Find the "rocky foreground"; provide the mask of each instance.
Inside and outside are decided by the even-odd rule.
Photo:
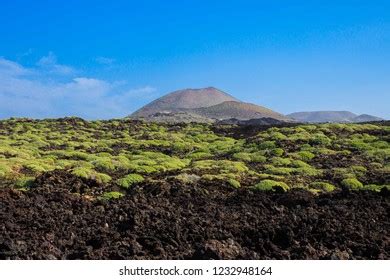
[[[65,172],[55,172],[38,179],[28,192],[8,188],[0,189],[0,259],[390,259],[390,199],[388,190],[384,189],[379,193],[365,191],[355,192],[344,190],[315,196],[308,192],[295,190],[282,194],[251,191],[243,188],[238,190],[222,185],[203,185],[183,186],[173,182],[147,185],[130,190],[124,197],[107,201],[95,199],[88,195],[94,186]]]

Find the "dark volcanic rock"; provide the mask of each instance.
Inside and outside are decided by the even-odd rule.
[[[141,187],[132,189],[126,196],[118,200],[106,201],[92,200],[83,195],[103,186],[87,186],[92,182],[84,181],[80,182],[62,171],[41,177],[30,191],[24,192],[6,188],[0,190],[0,259],[390,259],[390,198],[388,192],[339,192],[317,196],[301,191],[294,191],[284,194],[254,192],[248,189],[233,189],[217,185],[201,185],[185,186],[166,182],[145,184]]]

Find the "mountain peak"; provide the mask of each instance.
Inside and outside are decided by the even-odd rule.
[[[245,103],[230,95],[214,87],[211,86],[203,88],[190,88],[174,91],[155,100],[136,111],[129,118],[142,119],[150,121],[163,122],[214,122],[218,120],[229,119],[233,118],[239,120],[271,118],[280,121],[290,121],[285,116],[264,107],[249,103]]]
[[[180,90],[178,90],[163,96],[157,99],[138,110],[131,115],[131,117],[146,117],[153,114],[164,111],[176,111],[179,109],[191,109],[195,108],[206,107],[216,105],[226,101],[239,101],[239,100],[228,94],[214,87],[207,87],[205,88],[191,88]]]

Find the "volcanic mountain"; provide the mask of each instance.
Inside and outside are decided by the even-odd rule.
[[[213,87],[198,89],[189,89],[179,90],[166,95],[144,106],[132,114],[129,118],[138,119],[142,119],[150,121],[163,122],[212,122],[220,120],[232,119],[243,120],[266,118],[270,118],[282,121],[290,120],[283,115],[266,108],[254,104],[246,103],[240,101],[234,97],[224,92]]]
[[[181,109],[190,109],[211,106],[219,104],[226,101],[238,101],[237,99],[228,94],[213,87],[206,87],[208,88],[194,89],[188,89],[180,90],[170,93],[159,98],[146,105],[135,112],[130,116],[133,118],[144,117],[148,117],[156,113],[171,112],[181,111]]]
[[[192,109],[192,112],[196,113],[205,117],[222,120],[232,118],[244,120],[263,118],[271,118],[279,120],[283,120],[287,118],[281,114],[273,111],[267,108],[253,104],[235,101],[226,101],[219,104],[212,106]]]
[[[348,111],[313,111],[311,112],[298,112],[287,115],[289,117],[295,120],[300,122],[317,123],[323,123],[327,122],[336,123],[355,123],[362,122],[379,121],[384,120],[378,117],[365,114],[359,115],[353,113]]]

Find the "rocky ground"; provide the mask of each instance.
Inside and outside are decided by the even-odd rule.
[[[94,192],[99,191],[99,186],[90,181],[83,180],[63,171],[55,171],[38,178],[29,191],[21,191],[9,188],[0,189],[0,259],[390,259],[390,197],[386,188],[379,193],[363,191],[355,192],[344,190],[315,196],[308,192],[295,190],[283,194],[258,192],[243,188],[234,189],[227,186],[210,184],[182,186],[176,182],[149,183],[131,190],[122,198],[108,201],[93,199]]]

